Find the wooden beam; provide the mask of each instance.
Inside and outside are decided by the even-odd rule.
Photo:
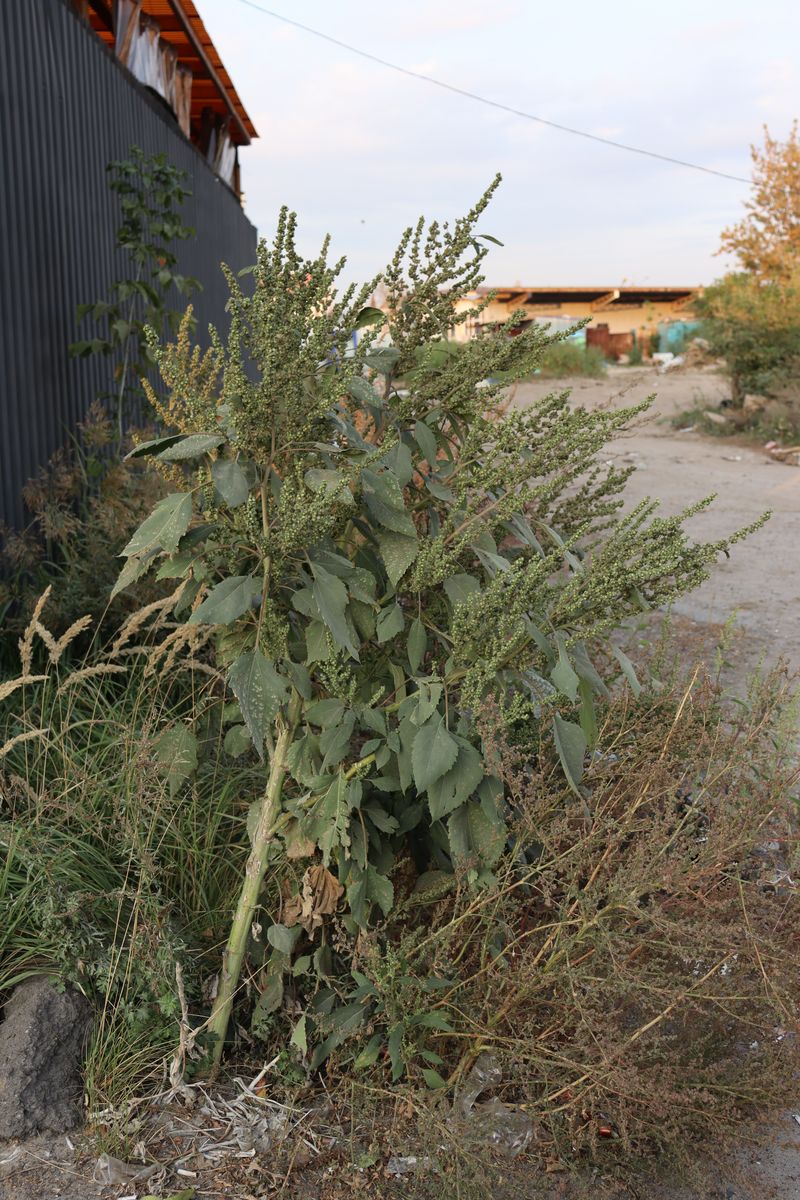
[[[601,311],[609,307],[620,297],[620,289],[615,288],[601,296],[597,299],[589,303],[589,311],[593,313]]]
[[[209,77],[213,80],[245,144],[250,144],[250,136],[217,73],[210,61],[189,20],[181,7],[180,0],[169,0],[171,9],[189,40]]]
[[[678,312],[691,305],[698,297],[700,293],[700,289],[696,289],[686,295],[664,304],[663,307],[667,308],[670,312]]]

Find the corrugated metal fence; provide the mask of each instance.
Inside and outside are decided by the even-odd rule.
[[[188,172],[191,194],[181,210],[183,219],[198,232],[195,238],[178,246],[179,271],[198,278],[204,289],[193,298],[200,331],[211,322],[224,329],[227,288],[218,266],[223,260],[236,270],[254,261],[257,235],[231,192],[222,184],[153,98],[130,78],[62,0],[17,0],[0,4],[0,519],[17,526],[24,518],[20,494],[22,486],[64,441],[96,395],[110,390],[110,362],[102,356],[71,361],[67,345],[79,338],[74,306],[106,297],[111,282],[126,275],[124,255],[113,244],[119,219],[118,198],[108,190],[106,163],[127,157],[134,144],[149,154],[165,152],[172,164]]]

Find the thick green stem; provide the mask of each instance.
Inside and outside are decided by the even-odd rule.
[[[295,692],[290,703],[287,722],[279,732],[272,755],[267,785],[262,801],[257,824],[252,837],[252,847],[223,959],[219,986],[207,1027],[214,1039],[211,1055],[210,1071],[215,1072],[219,1066],[236,990],[238,986],[248,938],[265,873],[268,848],[276,832],[281,805],[282,788],[286,773],[286,755],[292,740],[300,712],[301,697]]]

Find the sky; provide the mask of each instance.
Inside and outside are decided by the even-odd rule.
[[[749,186],[618,150],[513,116],[379,66],[254,10],[240,0],[198,0],[198,10],[261,137],[240,152],[246,211],[262,235],[269,236],[282,203],[299,212],[301,251],[315,253],[324,234],[331,233],[334,253],[348,255],[347,277],[366,280],[386,264],[403,229],[421,214],[446,220],[465,212],[499,170],[504,180],[479,229],[505,243],[493,248],[484,268],[489,285],[696,285],[712,282],[731,264],[716,256],[720,231],[741,216]],[[514,0],[271,0],[267,7],[371,53],[519,109],[602,136],[750,178],[750,144],[761,141],[765,122],[774,136],[785,137],[800,109],[800,3],[790,0],[672,0],[668,3]]]

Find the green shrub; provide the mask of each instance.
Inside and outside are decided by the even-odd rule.
[[[727,276],[705,292],[698,305],[698,313],[702,319],[702,333],[707,339],[714,354],[724,356],[731,379],[734,401],[740,405],[747,392],[770,396],[790,394],[794,406],[798,403],[798,378],[800,374],[800,283],[796,274],[789,279],[778,281],[765,281],[745,272]]]
[[[187,298],[200,288],[198,281],[177,271],[176,242],[193,238],[196,230],[183,224],[179,210],[191,193],[184,185],[189,175],[169,163],[164,153],[148,157],[134,145],[128,159],[108,163],[109,188],[118,196],[122,218],[115,241],[127,268],[123,278],[110,283],[108,299],[79,304],[76,315],[79,324],[91,319],[95,327],[94,336],[70,344],[70,355],[85,358],[99,353],[114,360],[114,390],[101,398],[107,410],[115,417],[117,450],[121,448],[125,430],[134,414],[141,413],[145,396],[141,384],[154,364],[144,337],[145,327],[153,327],[165,336],[176,332],[183,310],[170,307],[168,301],[174,294]]]
[[[600,378],[606,374],[607,364],[600,348],[568,340],[552,341],[543,349],[537,373],[543,378],[585,377]]]
[[[570,408],[564,393],[499,418],[505,382],[529,376],[552,341],[539,326],[510,338],[521,317],[452,353],[443,339],[453,324],[453,301],[476,288],[485,251],[474,232],[492,190],[456,225],[409,228],[382,279],[336,294],[341,263],[301,259],[295,244],[295,218],[283,211],[273,245],[261,243],[248,295],[231,275],[231,336],[203,355],[191,346],[188,316],[176,344],[155,351],[169,396],[150,394],[166,432],[133,452],[156,460],[173,488],[127,543],[117,592],[151,572],[181,580],[179,629],[170,654],[201,636],[231,689],[229,746],[252,747],[264,763],[262,797],[252,811],[252,847],[231,930],[209,1030],[220,1055],[266,869],[298,854],[313,858],[316,874],[288,897],[285,918],[270,925],[257,1025],[279,1006],[310,903],[320,928],[343,892],[352,932],[393,911],[395,865],[411,848],[418,873],[433,867],[480,882],[501,858],[507,838],[500,781],[488,762],[475,715],[491,698],[509,726],[534,729],[537,755],[555,746],[571,788],[580,796],[585,753],[597,744],[595,698],[607,689],[593,662],[608,632],[634,611],[661,604],[696,585],[728,541],[692,545],[682,530],[683,517],[660,519],[649,501],[620,517],[620,493],[628,474],[595,461],[606,442],[642,409],[592,413]],[[386,313],[363,306],[380,281],[387,295]],[[321,944],[309,960],[314,978],[324,978],[326,957]],[[317,1065],[336,1043],[336,1031],[314,1049]],[[190,757],[195,730],[182,733]]]

